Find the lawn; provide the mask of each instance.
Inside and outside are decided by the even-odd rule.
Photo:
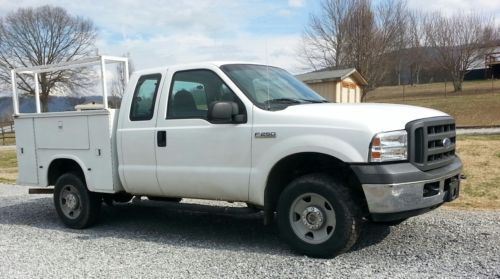
[[[456,201],[447,205],[451,207],[468,208],[493,209],[500,209],[500,135],[493,135],[491,136],[459,136],[457,142],[458,147],[457,152],[464,163],[464,172],[466,179],[462,180],[460,198]]]
[[[15,149],[2,149],[4,148],[0,149],[0,183],[4,183],[13,184],[15,183],[17,175],[17,161]]]
[[[369,93],[366,100],[368,102],[376,102],[406,104],[432,108],[443,111],[453,116],[456,120],[458,126],[473,126],[500,125],[500,81],[494,81],[493,88],[491,80],[477,81],[464,82],[463,91],[458,93],[449,92],[453,89],[451,83],[447,83],[446,87],[447,93],[445,94],[444,87],[444,83],[439,83],[425,84],[413,86],[391,86],[381,87]]]
[[[500,135],[494,135],[492,136],[459,136],[457,141],[458,147],[457,151],[464,163],[464,172],[466,179],[462,180],[460,198],[452,203],[446,205],[454,208],[495,209],[500,210]],[[0,183],[5,183],[14,184],[17,173],[17,163],[15,150],[11,149],[0,149]]]

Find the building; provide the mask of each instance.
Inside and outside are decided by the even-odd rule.
[[[297,78],[302,81],[315,91],[326,99],[333,102],[340,103],[357,103],[361,102],[362,88],[368,84],[365,78],[354,68],[349,68],[347,69],[325,71],[319,71],[298,75]]]

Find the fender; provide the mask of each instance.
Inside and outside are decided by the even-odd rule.
[[[56,160],[59,159],[67,159],[75,161],[80,167],[81,168],[87,183],[87,187],[90,191],[94,191],[95,189],[91,184],[89,181],[89,177],[86,165],[85,164],[80,158],[74,155],[68,154],[56,154],[52,156],[51,156],[49,160],[48,164],[46,164],[47,167],[45,168],[44,173],[43,175],[39,175],[40,181],[40,185],[48,186],[48,178],[50,165]]]
[[[249,198],[250,202],[260,205],[264,205],[264,196],[269,174],[275,165],[282,159],[294,154],[307,152],[310,153],[318,153],[328,155],[334,157],[339,160],[345,162],[361,161],[366,157],[349,143],[339,138],[331,136],[316,134],[318,135],[305,134],[281,140],[273,144],[272,147],[266,148],[265,152],[252,152],[252,167],[250,177]]]

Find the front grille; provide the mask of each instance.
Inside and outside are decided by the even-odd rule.
[[[455,158],[456,139],[456,135],[454,119],[450,117],[437,117],[431,118],[422,119],[410,122],[405,126],[408,133],[409,156],[409,160],[420,169],[425,171],[444,166],[450,163]]]

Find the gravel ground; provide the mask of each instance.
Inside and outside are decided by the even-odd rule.
[[[257,214],[240,214],[236,209],[223,207],[228,203],[218,203],[219,207],[210,207],[185,203],[175,205],[166,203],[145,201],[111,207],[103,206],[100,223],[96,226],[82,231],[64,228],[58,220],[52,202],[52,197],[45,195],[28,195],[25,187],[0,185],[0,278],[43,278],[96,277],[121,278],[125,277],[156,278],[318,278],[378,278],[382,277],[401,278],[461,277],[466,278],[500,278],[500,212],[482,212],[460,211],[443,208],[419,217],[413,218],[396,227],[368,224],[358,244],[349,252],[332,259],[314,259],[294,254],[279,237],[275,226],[263,226],[261,216]]]

